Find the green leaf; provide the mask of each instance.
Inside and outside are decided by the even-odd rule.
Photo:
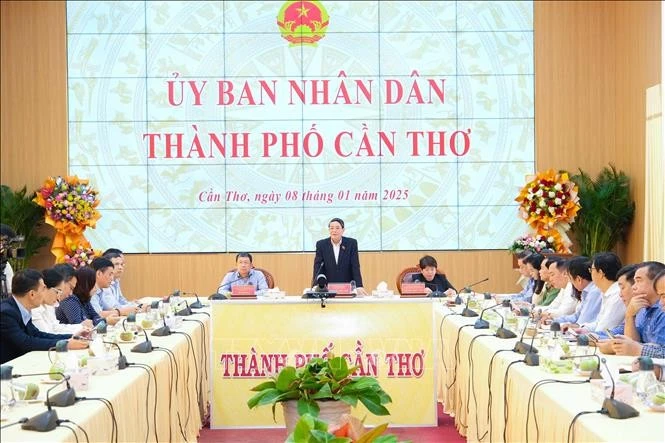
[[[350,372],[345,358],[341,357],[335,357],[329,361],[330,368],[334,379],[338,381],[343,379],[349,376]]]
[[[275,382],[273,381],[267,381],[265,382],[260,384],[252,388],[251,387],[251,391],[261,391],[270,388],[275,388]]]
[[[354,392],[367,390],[375,387],[379,386],[378,381],[371,377],[361,377],[354,380],[342,388],[342,392]]]
[[[308,442],[309,440],[311,430],[313,430],[313,422],[305,416],[301,416],[296,425],[292,434],[293,438],[293,441],[297,443]]]
[[[390,415],[389,411],[382,405],[380,403],[378,396],[366,396],[368,395],[359,397],[359,399],[364,406],[372,413],[375,415]]]
[[[289,390],[290,385],[296,378],[296,371],[294,367],[288,366],[281,370],[277,377],[276,386],[278,390],[283,392]]]
[[[299,398],[297,404],[297,408],[299,415],[303,415],[308,414],[312,415],[314,417],[318,417],[320,409],[317,403],[313,400],[308,401],[302,398]]]
[[[330,386],[326,384],[322,386],[320,390],[310,397],[312,399],[325,399],[332,398],[333,395],[331,391]]]
[[[397,436],[390,434],[386,434],[388,435],[381,435],[374,439],[372,443],[398,443],[398,439]]]
[[[356,407],[357,406],[358,396],[356,395],[340,395],[340,400],[352,406],[352,407]]]
[[[282,394],[279,390],[275,389],[268,389],[262,392],[263,395],[259,398],[257,405],[258,406],[274,403],[275,402],[277,397]]]

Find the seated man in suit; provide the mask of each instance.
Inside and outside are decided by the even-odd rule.
[[[329,283],[347,283],[353,281],[355,282],[357,295],[367,295],[367,292],[364,290],[360,268],[357,242],[354,238],[343,237],[344,229],[344,221],[338,218],[334,218],[329,221],[329,226],[330,237],[317,241],[316,246],[316,252],[314,261],[312,281],[316,280],[317,275],[321,274],[325,275]]]
[[[257,296],[268,289],[267,282],[263,273],[253,268],[253,259],[251,254],[247,252],[241,252],[236,255],[236,270],[230,272],[225,275],[220,284],[217,291],[218,293],[231,292],[233,286],[240,285],[254,285]]]
[[[433,256],[425,255],[419,261],[419,266],[422,273],[413,275],[412,282],[421,282],[425,284],[425,293],[429,294],[433,292],[442,292],[449,296],[455,295],[456,291],[452,284],[447,279],[445,275],[437,272],[438,265],[436,260]]]
[[[71,339],[71,334],[51,334],[39,331],[32,323],[31,310],[41,305],[46,289],[41,272],[31,269],[27,269],[16,273],[12,281],[12,296],[4,300],[0,304],[0,365],[31,351],[46,351],[55,346],[58,341],[67,340],[67,349],[85,349],[88,345],[87,341]]]

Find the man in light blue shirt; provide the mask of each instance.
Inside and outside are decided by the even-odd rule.
[[[602,293],[598,287],[591,281],[592,279],[590,272],[591,263],[589,259],[585,257],[575,257],[568,262],[568,272],[570,280],[575,289],[581,293],[581,301],[573,314],[559,317],[553,320],[561,324],[562,329],[583,327],[587,323],[591,323],[595,321],[600,311],[602,300]]]
[[[98,285],[99,288],[89,301],[98,313],[113,311],[119,316],[126,315],[130,313],[138,311],[138,306],[126,299],[122,293],[120,286],[120,278],[124,271],[124,257],[122,253],[113,251],[103,254],[103,258],[110,260],[113,265],[113,279],[109,286]]]
[[[236,255],[236,263],[237,269],[226,274],[220,284],[217,291],[218,293],[231,292],[233,286],[240,285],[253,285],[257,295],[268,289],[267,283],[263,273],[253,268],[251,254],[246,252],[241,252]]]

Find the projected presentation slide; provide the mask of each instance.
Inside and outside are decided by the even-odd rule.
[[[96,249],[121,245],[126,252],[147,253],[233,252],[237,251],[290,252],[313,251],[316,240],[328,236],[327,223],[333,216],[345,219],[347,236],[357,238],[362,251],[504,249],[525,230],[514,199],[534,167],[533,3],[520,1],[68,1],[67,6],[69,173],[88,179],[100,193],[102,219],[86,235]]]

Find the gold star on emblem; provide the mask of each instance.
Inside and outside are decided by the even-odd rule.
[[[309,12],[309,8],[308,10],[304,5],[305,4],[300,4],[303,5],[299,8],[297,8],[297,10],[299,13],[299,17],[307,17]]]

